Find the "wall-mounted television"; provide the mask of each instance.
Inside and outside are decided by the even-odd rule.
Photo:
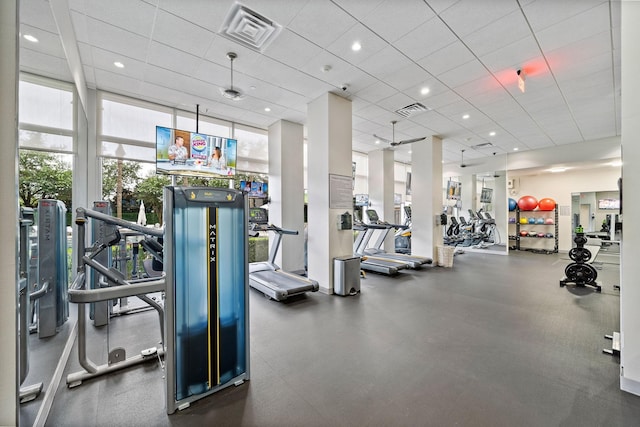
[[[447,183],[447,190],[446,198],[449,200],[460,200],[461,194],[461,183],[456,181],[449,180]]]
[[[249,181],[241,180],[240,183],[240,187],[249,197],[262,198],[266,198],[268,195],[268,183],[255,181]]]
[[[493,189],[491,188],[482,188],[481,192],[480,201],[482,203],[492,203],[492,199]]]
[[[605,210],[619,210],[620,208],[620,200],[618,199],[599,199],[598,202],[598,209]]]
[[[230,177],[235,175],[237,160],[237,140],[171,128],[156,126],[156,171],[161,174],[208,177]]]

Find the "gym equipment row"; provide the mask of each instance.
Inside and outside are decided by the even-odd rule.
[[[468,222],[464,216],[455,217],[451,216],[444,230],[443,240],[445,245],[476,248],[483,249],[502,242],[495,221],[488,212],[483,212],[481,208],[478,212],[468,209],[470,219]]]

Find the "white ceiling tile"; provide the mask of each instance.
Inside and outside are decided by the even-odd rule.
[[[158,10],[153,32],[153,40],[200,57],[204,56],[212,42],[215,35],[215,30],[210,30],[195,26],[186,20],[162,10]]]
[[[91,18],[87,18],[87,27],[90,29],[88,42],[99,48],[119,54],[126,58],[131,58],[142,59],[146,58],[149,39]]]
[[[369,103],[375,103],[383,99],[387,98],[396,92],[396,90],[387,84],[381,81],[377,81],[369,86],[356,92],[357,98],[368,102]]]
[[[378,7],[374,8],[369,7],[368,12],[361,18],[362,22],[382,37],[392,42],[398,39],[419,26],[426,20],[433,18],[435,14],[423,0],[403,0],[401,5],[396,1],[384,1]]]
[[[555,0],[535,0],[523,6],[523,10],[527,17],[527,19],[533,30],[537,32],[559,23],[564,22],[581,13],[602,4],[602,0],[559,1]],[[611,2],[613,4],[620,2]]]
[[[489,72],[482,63],[476,60],[472,60],[460,66],[436,76],[440,80],[445,84],[451,88],[453,88],[478,79],[489,77]]]
[[[463,37],[493,23],[502,17],[510,13],[518,8],[518,2],[494,1],[460,1],[441,13],[440,17],[445,20],[447,24],[458,37]]]
[[[314,0],[308,2],[305,6],[289,24],[289,29],[300,35],[313,43],[325,48],[333,42],[357,23],[350,15],[328,0]]]
[[[585,39],[609,29],[610,20],[609,15],[609,4],[607,2],[565,20],[561,22],[536,33],[537,39],[542,49],[549,51],[554,50],[563,46],[569,44]],[[572,31],[566,31],[569,27]]]
[[[38,42],[34,43],[21,38],[19,39],[21,48],[43,53],[44,54],[61,58],[66,58],[58,33],[53,33],[46,31],[24,24],[20,25],[20,35],[31,35],[37,38]]]
[[[278,38],[265,50],[265,55],[294,67],[299,68],[303,68],[305,64],[323,52],[323,49],[312,43],[300,36],[284,28],[278,36]]]
[[[201,62],[200,58],[183,51],[175,49],[166,45],[153,41],[150,44],[147,59],[147,63],[156,66],[182,74],[187,75],[192,74],[194,70],[197,70]]]
[[[475,58],[472,52],[461,42],[456,40],[452,43],[440,49],[417,61],[417,63],[433,75],[437,75],[455,68],[472,60]]]
[[[24,24],[25,23],[32,27],[41,29],[44,31],[57,34],[58,30],[48,1],[30,1],[20,0],[20,23]]]
[[[373,57],[367,59],[358,65],[358,67],[369,74],[382,79],[396,70],[410,65],[412,62],[408,59],[400,52],[392,46],[388,46],[384,48]]]
[[[156,12],[156,7],[142,1],[136,0],[111,0],[107,2],[100,0],[85,0],[83,13],[87,16],[144,37],[149,38],[153,29]]]
[[[161,11],[183,19],[188,27],[200,26],[198,27],[214,32],[219,31],[228,12],[234,3],[234,0],[218,0],[214,1],[206,0],[191,0],[187,1],[161,0],[158,3],[158,7]],[[155,29],[160,32],[160,27]]]
[[[425,98],[422,103],[432,109],[437,110],[443,106],[456,102],[462,99],[460,96],[453,92],[448,91]]]
[[[506,43],[500,48],[480,57],[480,61],[500,79],[499,73],[504,72],[509,72],[528,65],[538,67],[543,60],[543,57],[538,45],[533,37],[526,37],[515,42],[510,43]]]
[[[310,0],[300,0],[296,1],[284,0],[251,0],[241,2],[260,15],[282,26],[288,26],[295,17],[306,4]],[[216,3],[221,0],[212,1],[208,0],[202,0],[208,3]],[[229,1],[230,4],[234,2]]]
[[[491,24],[483,27],[474,32],[462,37],[463,41],[476,56],[482,56],[500,47],[507,40],[516,41],[531,35],[528,25],[520,9],[516,10],[498,19]]]
[[[403,91],[422,83],[432,76],[426,72],[419,66],[415,64],[410,64],[405,67],[399,68],[388,74],[384,78],[387,83],[399,91]]]
[[[144,86],[144,82],[140,81],[139,79],[131,78],[125,75],[99,69],[93,69],[99,89],[121,94],[133,93],[142,95],[144,93],[140,90]],[[167,102],[163,97],[153,98],[158,102],[165,103]],[[150,98],[146,97],[144,99],[150,100]]]
[[[110,73],[126,76],[136,79],[142,80],[144,79],[146,66],[144,62],[132,58],[122,59],[120,55],[115,54],[112,52],[103,50],[94,46],[89,53],[92,59],[91,63],[94,68],[104,70]],[[121,61],[126,67],[122,69],[118,68],[114,65],[115,61]]]
[[[391,96],[377,102],[377,105],[391,112],[395,112],[395,111],[405,107],[415,102],[415,100],[409,97],[402,93],[396,93]]]
[[[429,20],[396,41],[394,45],[406,55],[415,61],[425,57],[450,44],[458,39],[443,22],[437,17]]]
[[[66,59],[60,58],[24,48],[20,50],[20,67],[21,71],[30,72],[65,81],[72,81],[72,77]],[[46,72],[41,71],[46,69]]]
[[[363,62],[368,58],[372,57],[388,45],[387,42],[361,24],[356,24],[330,44],[326,49],[339,57],[343,58],[352,64],[357,65]],[[356,40],[362,45],[361,50],[354,52],[351,47]]]

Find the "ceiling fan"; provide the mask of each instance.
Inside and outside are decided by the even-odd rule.
[[[244,98],[244,95],[233,87],[233,61],[237,58],[237,54],[233,52],[227,53],[227,57],[230,61],[231,65],[230,69],[231,71],[231,83],[230,88],[226,89],[220,89],[222,94],[225,98],[233,100],[238,101]]]
[[[427,137],[422,137],[404,140],[399,141],[395,141],[395,124],[398,122],[394,120],[395,121],[391,121],[392,127],[392,140],[389,140],[385,138],[378,136],[374,134],[373,136],[377,139],[387,143],[392,147],[399,146],[397,145],[409,144],[411,143],[420,141],[425,139]]]
[[[478,164],[476,163],[472,163],[474,164],[469,163],[465,163],[464,158],[464,152],[467,150],[463,149],[461,151],[461,162],[459,166],[459,167],[464,168],[468,166],[474,166]]]

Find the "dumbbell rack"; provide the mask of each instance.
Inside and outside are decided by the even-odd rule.
[[[535,250],[528,248],[521,247],[521,239],[531,239],[529,238],[520,236],[521,226],[526,224],[520,224],[521,212],[552,212],[550,211],[521,211],[517,206],[514,213],[516,213],[515,220],[516,218],[515,227],[516,232],[515,235],[515,246],[513,246],[509,249],[516,250],[525,250],[548,254],[558,253],[559,240],[558,237],[559,232],[558,223],[558,205],[556,204],[553,211],[553,216],[554,222],[553,227],[554,241],[554,245],[553,249],[547,250]],[[527,224],[532,226],[537,225],[539,226],[543,224]]]

